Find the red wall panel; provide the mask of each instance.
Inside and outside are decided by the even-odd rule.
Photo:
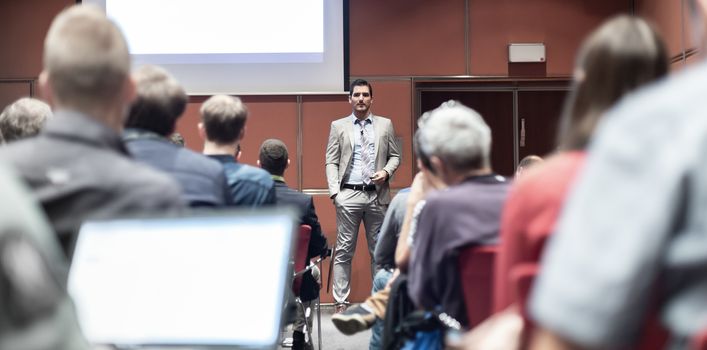
[[[303,140],[303,148],[302,167],[303,179],[302,183],[304,189],[326,189],[327,185],[325,173],[325,153],[331,122],[348,114],[351,113],[351,107],[348,102],[347,95],[332,95],[328,96],[303,96],[302,110],[303,118],[302,122]]]
[[[44,37],[54,16],[65,7],[75,3],[75,0],[25,0],[23,1],[0,1],[0,46],[2,54],[0,54],[0,78],[25,78],[38,76],[42,67],[42,57]]]
[[[27,82],[19,82],[17,83],[0,83],[0,112],[9,104],[22,97],[30,96],[30,84]]]
[[[681,1],[647,0],[638,0],[635,2],[636,14],[646,19],[654,24],[665,40],[668,49],[668,53],[671,57],[681,54],[683,50],[683,29],[689,29],[689,27],[683,27],[682,18],[682,10]]]
[[[470,54],[472,75],[493,75],[504,76],[508,75],[508,62],[507,44],[522,42],[546,43],[547,76],[570,76],[573,69],[575,53],[583,38],[605,19],[614,14],[629,12],[631,1],[537,0],[532,1],[514,0],[496,0],[494,1],[470,1],[469,11],[470,21]]]
[[[465,74],[465,65],[464,0],[431,1],[427,0],[352,0],[350,4],[350,58],[351,76],[430,75],[458,75]]]

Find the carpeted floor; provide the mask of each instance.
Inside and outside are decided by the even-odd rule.
[[[351,336],[347,336],[341,333],[336,329],[331,321],[331,317],[334,310],[333,305],[322,305],[322,323],[321,321],[322,344],[321,349],[332,350],[364,350],[368,349],[371,332],[370,330]],[[319,350],[318,342],[316,310],[314,310],[315,314],[313,332],[312,330],[314,350]],[[291,337],[291,331],[289,326],[284,336]],[[281,347],[279,349],[290,349]]]

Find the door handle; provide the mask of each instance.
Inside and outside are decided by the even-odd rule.
[[[525,119],[523,118],[521,118],[521,124],[520,135],[519,146],[521,147],[525,147],[526,143],[526,138]]]

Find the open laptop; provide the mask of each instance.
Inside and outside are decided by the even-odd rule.
[[[128,219],[88,222],[80,230],[69,274],[68,289],[75,302],[82,330],[92,344],[114,348],[149,349],[177,348],[198,349],[274,349],[279,339],[286,288],[290,283],[291,274],[289,262],[296,230],[294,212],[278,209],[259,212],[225,212],[218,214],[193,214],[182,217]]]

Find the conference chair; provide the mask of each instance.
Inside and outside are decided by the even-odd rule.
[[[493,283],[493,276],[495,261],[498,250],[497,246],[484,246],[472,245],[461,249],[458,259],[458,266],[462,283],[462,291],[469,321],[469,327],[472,328],[480,323],[492,314]]]
[[[302,282],[302,275],[306,272],[307,262],[307,257],[309,242],[311,238],[311,227],[308,225],[301,225],[299,229],[295,249],[293,271],[295,271],[292,286],[292,291],[295,296],[299,295]]]
[[[529,316],[528,309],[528,303],[532,289],[532,286],[540,270],[540,265],[537,263],[522,263],[514,267],[510,273],[511,282],[517,297],[516,297],[518,308],[523,320],[523,329],[521,339],[521,349],[527,348],[531,335],[535,329],[535,325]],[[669,335],[666,329],[661,325],[659,315],[658,304],[656,300],[653,300],[647,316],[644,321],[638,341],[635,348],[639,350],[657,350],[665,348]]]
[[[311,227],[308,225],[301,225],[299,231],[297,238],[293,269],[294,273],[293,276],[292,291],[295,296],[295,300],[304,315],[306,311],[299,297],[302,281],[302,276],[317,264],[321,273],[322,270],[322,261],[328,256],[320,257],[315,261],[310,263],[307,258],[309,243],[311,236]],[[320,299],[318,296],[313,302],[313,307],[317,312],[318,349],[322,349],[321,324],[321,316]],[[312,341],[312,330],[307,326],[306,331],[310,344]],[[283,347],[287,344],[283,342]]]

